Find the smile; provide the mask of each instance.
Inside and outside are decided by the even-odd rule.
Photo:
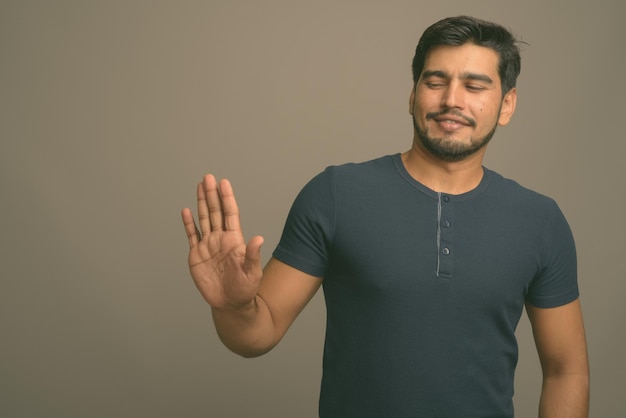
[[[426,120],[431,119],[437,122],[440,126],[445,127],[452,129],[458,129],[462,127],[469,126],[473,127],[476,126],[476,122],[472,119],[459,113],[454,111],[446,110],[446,111],[434,113],[430,113],[426,114]]]
[[[449,131],[454,131],[470,126],[470,124],[464,120],[462,121],[455,119],[441,118],[437,118],[433,119],[438,123],[437,124],[442,130]]]

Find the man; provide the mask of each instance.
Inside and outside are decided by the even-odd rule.
[[[517,345],[514,332],[525,304],[531,322],[544,374],[539,417],[586,417],[588,412],[588,360],[577,284],[575,249],[570,229],[554,201],[524,188],[481,166],[486,148],[498,125],[506,125],[514,113],[517,95],[515,83],[520,70],[519,50],[512,35],[499,25],[463,16],[441,20],[427,29],[419,41],[413,63],[414,84],[408,105],[415,132],[411,150],[364,163],[330,167],[307,184],[293,204],[280,243],[263,271],[260,265],[261,236],[244,243],[237,207],[230,182],[207,175],[197,187],[199,230],[189,209],[183,210],[183,220],[190,244],[189,265],[194,282],[211,307],[217,331],[225,345],[242,356],[259,356],[274,347],[322,283],[328,312],[319,416],[323,417],[513,417],[513,375],[517,359]]]

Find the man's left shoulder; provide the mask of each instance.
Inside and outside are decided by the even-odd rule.
[[[503,176],[497,172],[485,169],[489,173],[490,181],[490,185],[494,192],[501,198],[510,203],[520,205],[527,207],[534,207],[545,210],[553,210],[558,207],[556,201],[551,197],[524,186],[517,181]]]

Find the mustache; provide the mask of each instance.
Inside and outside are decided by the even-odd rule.
[[[448,115],[452,115],[461,118],[467,122],[469,126],[475,127],[477,122],[473,119],[458,112],[460,111],[447,109],[439,112],[430,112],[426,114],[426,120],[436,118],[442,116]]]

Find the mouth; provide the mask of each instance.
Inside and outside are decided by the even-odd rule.
[[[464,127],[473,127],[477,124],[474,120],[457,112],[451,111],[443,111],[445,112],[429,113],[426,116],[426,120],[433,119],[442,129],[452,131],[460,129]]]
[[[454,119],[444,118],[436,118],[434,119],[443,131],[454,131],[470,126],[467,122]]]

